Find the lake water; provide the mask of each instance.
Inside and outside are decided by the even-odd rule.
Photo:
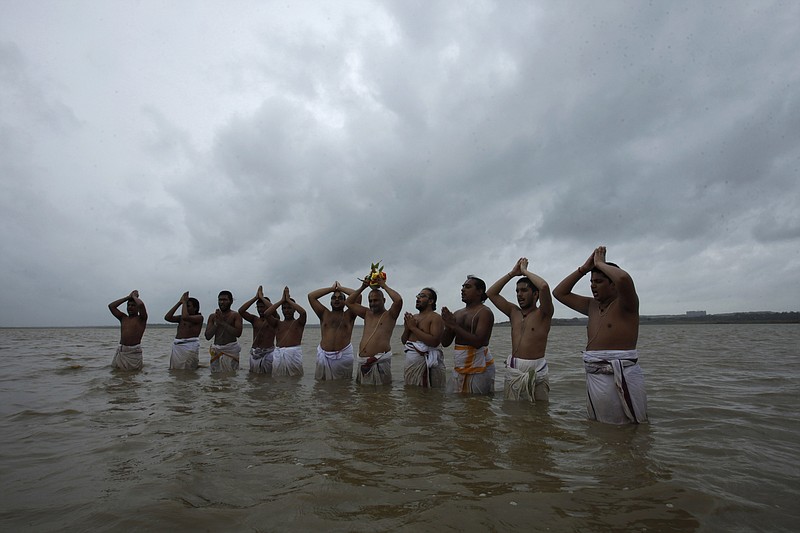
[[[586,329],[566,326],[552,328],[548,352],[552,384],[550,403],[532,405],[504,401],[501,392],[493,397],[466,397],[403,387],[400,327],[396,330],[393,385],[379,388],[313,380],[318,328],[308,328],[304,340],[305,377],[278,379],[248,374],[244,360],[252,338],[248,328],[242,338],[244,369],[232,376],[214,376],[208,370],[169,372],[168,359],[174,329],[150,327],[143,342],[145,369],[134,373],[112,371],[109,365],[119,337],[117,329],[0,329],[0,351],[6,371],[0,378],[1,531],[127,530],[277,531],[294,530],[359,531],[797,531],[800,526],[800,425],[798,380],[800,333],[799,325],[667,325],[641,327],[639,349],[648,387],[650,424],[635,426],[607,426],[585,420],[585,388],[580,353]],[[510,329],[496,326],[491,345],[498,367],[497,384],[501,390]],[[207,342],[202,343],[201,362],[208,363]],[[448,368],[452,368],[452,350],[445,351]]]

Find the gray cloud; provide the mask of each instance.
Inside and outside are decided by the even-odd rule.
[[[629,4],[485,3],[467,6],[442,2],[340,3],[335,10],[310,4],[237,6],[223,12],[208,5],[189,13],[181,2],[168,6],[146,2],[136,9],[110,9],[91,3],[51,7],[58,26],[39,21],[33,8],[13,4],[15,24],[0,22],[6,41],[0,44],[0,165],[2,172],[2,281],[10,304],[0,314],[0,325],[73,325],[114,323],[104,305],[137,287],[157,320],[187,288],[212,312],[218,290],[230,288],[241,302],[263,283],[270,295],[289,285],[295,298],[337,280],[354,286],[373,260],[384,260],[392,285],[409,298],[425,284],[439,288],[441,305],[458,306],[458,288],[468,272],[492,282],[524,254],[553,287],[600,243],[635,276],[644,313],[679,313],[691,308],[720,312],[753,309],[797,310],[786,288],[798,266],[799,223],[794,199],[798,197],[798,37],[792,23],[800,10],[794,3]],[[573,316],[558,305],[556,316]],[[746,292],[737,276],[750,280]]]

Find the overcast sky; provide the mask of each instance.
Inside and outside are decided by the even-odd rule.
[[[285,284],[308,311],[306,293],[337,281],[353,288],[375,260],[384,261],[389,284],[405,297],[405,310],[413,310],[415,293],[426,284],[438,289],[440,306],[461,307],[459,289],[468,273],[493,283],[522,256],[554,287],[599,245],[635,279],[643,315],[759,310],[798,311],[800,259],[800,2],[617,2],[455,1],[337,2],[57,1],[0,0],[0,238],[1,326],[115,325],[106,304],[138,288],[155,324],[186,289],[200,300],[205,315],[215,310],[218,290],[231,289],[239,306],[262,284],[269,297],[279,297]],[[556,317],[578,316],[557,302]],[[588,276],[576,290],[589,295]],[[513,282],[502,294],[513,299]]]

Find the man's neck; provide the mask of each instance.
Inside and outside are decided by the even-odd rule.
[[[598,302],[599,310],[603,312],[605,312],[616,300],[618,295],[614,295],[614,296],[601,300],[597,300]]]

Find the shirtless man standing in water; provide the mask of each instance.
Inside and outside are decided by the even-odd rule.
[[[141,342],[147,323],[147,313],[144,303],[139,297],[138,291],[134,290],[129,295],[116,300],[108,305],[110,312],[119,320],[121,329],[120,342],[112,362],[112,367],[121,370],[140,370],[143,365]],[[127,314],[121,312],[118,308],[123,302],[127,302]]]
[[[461,297],[465,307],[453,313],[445,306],[442,310],[442,316],[445,326],[442,343],[446,347],[455,341],[454,352],[454,369],[447,386],[447,391],[474,394],[491,394],[494,390],[494,382],[495,370],[493,358],[488,347],[494,324],[494,317],[492,311],[482,303],[487,299],[485,282],[474,276],[469,276],[462,286]]]
[[[320,380],[352,379],[354,357],[351,339],[356,316],[354,312],[344,307],[347,296],[353,294],[353,289],[341,286],[337,280],[331,287],[317,289],[308,294],[309,304],[320,320],[321,340],[317,350],[317,357],[315,379]],[[332,293],[331,300],[331,311],[318,301],[322,296]]]
[[[206,340],[214,339],[213,343],[209,350],[211,355],[210,368],[212,373],[225,372],[233,372],[239,368],[239,356],[241,349],[238,340],[242,333],[243,326],[241,314],[230,309],[233,302],[233,297],[230,291],[221,291],[218,296],[218,309],[210,315],[206,326],[205,335]]]
[[[203,324],[203,315],[199,312],[200,306],[197,298],[189,297],[189,291],[183,293],[180,299],[165,315],[165,321],[178,324],[170,359],[169,370],[197,369],[199,365],[199,338]],[[179,306],[181,309],[180,316],[174,316]]]
[[[378,287],[373,287],[368,296],[369,309],[359,303],[362,292],[371,285],[367,276],[357,291],[349,296],[345,302],[349,309],[364,320],[364,331],[359,348],[359,366],[357,370],[356,382],[366,384],[390,384],[392,380],[391,369],[392,350],[390,344],[392,334],[397,320],[402,310],[403,300],[399,293],[390,288],[380,276],[375,282]],[[385,290],[392,300],[392,304],[388,311],[385,307],[385,297],[381,289]]]
[[[272,375],[273,369],[273,359],[275,335],[275,326],[278,320],[277,314],[266,312],[273,303],[263,294],[263,287],[259,286],[255,295],[241,306],[238,311],[243,319],[251,323],[253,331],[253,339],[250,352],[249,363],[249,369],[250,373]],[[250,313],[249,308],[256,302],[257,316]]]
[[[589,257],[582,266],[568,276],[554,289],[553,294],[561,303],[588,317],[586,349],[583,353],[588,394],[587,411],[589,419],[615,424],[636,423],[647,421],[645,384],[642,370],[638,363],[637,345],[639,322],[639,300],[631,276],[615,264],[606,261],[606,248],[600,245]],[[577,282],[590,271],[592,298],[573,294],[573,289]]]
[[[290,295],[289,288],[285,286],[281,299],[274,303],[266,310],[266,314],[269,318],[271,324],[275,329],[276,346],[273,361],[273,376],[304,376],[301,344],[307,317],[305,309],[297,303]],[[280,307],[284,317],[282,321],[273,316]],[[299,318],[294,317],[296,311]]]
[[[444,388],[446,384],[446,369],[441,345],[441,341],[444,330],[444,323],[440,315],[435,312],[437,299],[437,294],[432,288],[426,287],[421,290],[416,297],[415,306],[419,313],[415,315],[407,312],[404,316],[404,330],[401,336],[405,354],[404,379],[405,385],[413,385],[425,388]]]
[[[506,372],[504,386],[504,399],[536,401],[549,401],[549,373],[545,353],[554,309],[549,287],[543,278],[529,271],[527,258],[520,258],[511,271],[492,285],[487,292],[488,297],[499,310],[509,317],[511,324],[512,350],[506,362]],[[517,306],[500,295],[501,290],[514,276],[522,276],[516,283]],[[540,306],[536,307],[539,300]]]

